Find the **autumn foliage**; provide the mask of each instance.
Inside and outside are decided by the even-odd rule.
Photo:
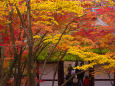
[[[16,84],[21,82],[19,81],[23,78],[18,75],[16,75],[17,73],[23,75],[28,75],[29,79],[29,82],[30,86],[34,86],[34,73],[36,65],[36,62],[38,62],[40,57],[43,57],[42,61],[50,61],[49,59],[54,58],[52,59],[58,58],[58,60],[56,61],[64,60],[64,56],[71,55],[77,56],[74,58],[81,58],[79,59],[86,62],[90,62],[90,65],[89,63],[80,67],[76,67],[74,68],[82,69],[86,70],[86,69],[94,67],[96,65],[100,64],[106,69],[114,69],[115,67],[115,28],[114,30],[115,26],[114,24],[115,20],[115,8],[113,7],[114,3],[113,1],[102,1],[106,3],[105,4],[104,6],[100,6],[101,2],[99,0],[98,5],[96,2],[90,1],[85,1],[81,2],[79,1],[57,0],[50,0],[46,1],[42,0],[4,0],[0,0],[0,45],[3,49],[4,51],[2,54],[4,58],[3,63],[3,71],[3,75],[5,74],[6,76],[1,76],[1,78],[2,86],[5,86],[4,81],[10,78],[14,74]],[[3,82],[2,77],[4,80]]]

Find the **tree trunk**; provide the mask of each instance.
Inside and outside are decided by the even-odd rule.
[[[35,84],[35,76],[33,71],[34,69],[34,64],[33,51],[33,42],[34,44],[33,39],[33,35],[31,27],[31,18],[30,9],[31,11],[30,4],[30,0],[25,1],[27,2],[27,15],[28,23],[28,27],[27,25],[28,31],[27,29],[28,32],[27,33],[28,35],[27,44],[28,42],[29,52],[27,60],[27,68],[29,79],[29,86],[34,86]]]

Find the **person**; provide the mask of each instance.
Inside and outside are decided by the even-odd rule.
[[[78,74],[77,79],[78,77],[79,86],[83,86],[83,84],[84,72],[80,71],[81,72],[83,73]]]
[[[89,76],[86,76],[83,83],[83,86],[90,86],[90,81],[88,77]]]
[[[80,70],[76,69],[76,73],[79,73],[77,76],[78,82],[78,86],[83,86],[83,82],[84,74],[86,72],[82,72],[82,70]],[[83,63],[80,63],[80,65],[81,67]],[[80,72],[81,72],[82,73],[80,73]]]
[[[71,64],[69,64],[67,71],[66,80],[67,80],[71,77],[72,73],[72,71],[73,69]],[[71,80],[67,82],[66,86],[72,86],[73,82],[73,77]]]
[[[66,86],[72,86],[73,81],[71,80],[73,79],[69,80],[66,84]],[[66,76],[66,80],[68,80],[71,76],[71,74],[68,70],[68,74]]]
[[[73,78],[73,86],[77,86],[78,80],[76,74]]]
[[[73,69],[71,64],[69,64],[68,68],[68,72],[71,73]]]

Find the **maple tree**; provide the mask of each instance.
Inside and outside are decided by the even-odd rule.
[[[56,26],[58,27],[58,22],[55,20],[57,16],[55,18],[55,15],[60,14],[62,17],[63,13],[64,13],[68,14],[73,12],[74,14],[75,12],[76,16],[82,16],[83,12],[83,8],[80,6],[80,2],[76,1],[72,2],[64,1],[58,1],[54,2],[48,1],[42,1],[32,0],[30,3],[30,0],[27,0],[25,3],[25,0],[18,1],[10,0],[6,0],[4,1],[0,1],[1,5],[0,4],[0,8],[2,8],[1,13],[1,18],[0,20],[1,24],[0,26],[3,43],[1,41],[1,46],[4,46],[4,48],[6,51],[4,54],[5,59],[14,60],[12,61],[7,61],[12,63],[6,64],[8,62],[4,60],[4,70],[6,70],[5,76],[2,76],[1,79],[1,85],[3,86],[7,83],[5,83],[14,73],[14,86],[20,85],[20,83],[22,76],[20,78],[20,75],[22,75],[27,64],[27,70],[29,78],[29,85],[32,86],[34,85],[34,78],[35,72],[34,61],[36,61],[36,55],[39,51],[39,54],[42,50],[42,48],[47,44],[42,43],[44,36],[50,33],[55,33],[56,30],[52,28]],[[33,39],[33,35],[37,35],[36,34],[40,35],[35,37],[41,37],[40,40]],[[58,43],[57,41],[57,43],[53,49],[54,50]],[[52,51],[51,53],[49,56],[50,57],[53,53]],[[31,12],[30,9],[30,5],[31,7]],[[65,30],[63,33],[64,34]]]
[[[89,68],[93,68],[96,65],[102,64],[100,65],[104,68],[102,69],[112,69],[110,70],[114,72],[114,62],[115,64],[114,55],[115,57],[114,50],[114,36],[115,38],[114,31],[114,26],[110,25],[106,26],[97,24],[98,21],[97,20],[95,13],[93,12],[87,11],[91,13],[89,13],[86,15],[80,18],[76,18],[74,22],[70,26],[68,31],[65,33],[70,35],[63,35],[62,39],[59,44],[58,43],[57,49],[63,51],[67,50],[67,54],[64,56],[67,57],[66,55],[70,54],[74,55],[70,57],[72,61],[73,60],[77,60],[74,58],[78,58],[78,57],[82,58],[82,61],[89,62],[90,60],[90,64],[86,64],[81,67],[75,67],[75,69],[77,68],[83,70],[85,70]],[[45,42],[49,42],[56,43],[58,41],[59,37],[61,34],[56,35],[58,34],[52,36],[50,35],[44,39],[46,39],[48,40],[43,41]],[[55,58],[58,57],[57,55]],[[111,20],[114,21],[114,20],[115,19]],[[41,55],[44,56],[44,54]],[[75,55],[76,57],[73,56]],[[63,60],[65,59],[64,57]],[[81,59],[76,59],[79,60]],[[47,52],[46,50],[45,52]]]
[[[105,17],[110,19],[113,21],[109,24],[112,26],[103,26],[96,27],[95,25],[96,15],[94,12],[90,12],[93,5],[94,4],[90,2],[70,1],[62,1],[60,0],[54,1],[24,0],[6,0],[4,1],[0,0],[0,8],[3,10],[0,10],[0,31],[2,38],[0,44],[4,49],[5,50],[4,55],[4,60],[3,69],[7,72],[3,72],[3,76],[1,76],[1,86],[4,86],[6,81],[10,78],[13,73],[14,75],[14,85],[17,86],[21,86],[20,85],[22,77],[19,76],[24,74],[26,68],[29,79],[29,84],[30,86],[34,86],[35,82],[34,80],[35,76],[35,72],[36,68],[35,64],[37,60],[44,60],[45,58],[43,69],[44,71],[46,63],[50,59],[61,61],[59,60],[64,60],[64,57],[66,57],[70,55],[69,59],[73,60],[78,58],[71,58],[74,56],[85,61],[89,61],[92,63],[82,66],[84,67],[75,67],[81,69],[86,69],[95,65],[109,63],[106,68],[114,67],[115,62],[114,57],[114,45],[113,41],[115,37],[113,33],[113,28],[114,23],[114,19],[111,18],[114,16],[114,12],[110,12],[109,11],[108,16],[106,11],[112,9],[107,9],[107,10],[101,9],[101,11],[103,10],[103,16],[107,16]],[[94,50],[98,49],[101,50],[101,53],[99,51],[99,53]],[[107,21],[108,25],[110,20],[109,20]],[[104,54],[102,51],[105,49]],[[96,11],[100,12],[100,9]],[[101,14],[99,16],[102,18]],[[87,8],[86,10],[83,8]],[[40,80],[42,76],[43,75],[41,75]],[[107,29],[110,28],[109,30]]]

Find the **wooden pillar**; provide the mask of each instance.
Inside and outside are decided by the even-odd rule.
[[[114,72],[114,86],[115,86],[115,70]]]
[[[64,83],[64,65],[63,61],[60,61],[58,67],[58,86],[61,86],[62,83]]]
[[[92,83],[89,85],[94,86],[94,68],[90,68],[89,72],[89,76],[91,80],[90,82]]]
[[[1,48],[0,46],[0,77],[1,79],[1,74],[2,70],[1,69],[2,69],[2,65],[1,56]]]

